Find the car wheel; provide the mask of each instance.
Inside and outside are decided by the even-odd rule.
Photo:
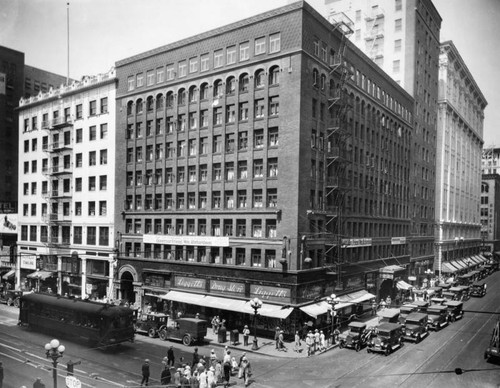
[[[10,296],[7,300],[7,306],[12,306],[13,302],[13,300]]]
[[[355,347],[356,352],[359,352],[361,349],[361,347],[359,343],[357,343],[356,342]]]
[[[367,348],[367,353],[371,353],[371,349],[369,348]]]
[[[167,339],[167,333],[165,329],[163,329],[159,331],[158,335],[161,340],[164,341]]]
[[[184,335],[183,340],[182,338],[182,343],[186,346],[192,345],[191,344],[192,341],[190,335],[186,334],[188,335]]]
[[[14,301],[14,306],[18,308],[20,307],[20,299],[18,298],[17,297]]]
[[[456,317],[454,316],[451,317],[451,322],[455,322],[456,321]]]
[[[416,337],[416,343],[419,343],[421,341],[421,337],[419,333]]]
[[[340,341],[339,344],[339,348],[341,349],[345,347],[344,343],[342,342],[344,341]]]
[[[385,351],[385,356],[388,356],[391,352],[391,348],[388,346]]]
[[[156,335],[156,330],[153,328],[152,328],[148,330],[148,335],[150,338],[154,338]]]

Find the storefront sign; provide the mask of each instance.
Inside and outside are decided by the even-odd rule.
[[[364,287],[364,282],[362,277],[360,276],[353,276],[355,277],[350,277],[346,279],[344,290],[356,289],[359,288]]]
[[[394,245],[406,244],[406,237],[392,237],[391,240],[391,244]]]
[[[36,265],[37,259],[36,260],[36,255],[26,255],[22,254],[20,257],[20,264],[21,268],[28,269],[36,270],[37,269]]]
[[[215,280],[210,280],[210,291],[214,293],[228,294],[243,295],[245,294],[245,283],[232,282]]]
[[[150,244],[165,244],[169,245],[190,246],[200,246],[229,247],[229,237],[194,236],[156,235],[149,235],[147,234],[143,236],[143,242]]]
[[[382,271],[379,275],[379,278],[382,279],[394,279],[394,273],[382,273]]]
[[[250,298],[258,297],[264,301],[268,300],[271,301],[290,302],[291,300],[291,291],[290,289],[274,287],[265,286],[257,285],[250,285]]]
[[[370,238],[360,238],[356,239],[342,239],[342,246],[346,248],[353,247],[367,246],[371,246],[372,244],[372,239]]]
[[[411,281],[416,281],[416,276],[408,276],[408,280]]]
[[[307,285],[298,289],[298,298],[309,300],[314,299],[323,295],[323,287],[320,285]]]
[[[206,286],[206,279],[194,278],[190,277],[176,276],[174,279],[174,287],[180,288],[193,289],[200,289],[205,290]]]

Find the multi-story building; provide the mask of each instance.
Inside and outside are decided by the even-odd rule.
[[[438,156],[436,164],[436,220],[437,224],[436,235],[436,258],[434,268],[439,274],[446,273],[465,272],[486,260],[480,255],[482,242],[480,213],[481,195],[481,159],[483,143],[483,130],[484,112],[487,102],[455,46],[452,41],[442,42],[439,63],[438,132]]]
[[[346,303],[336,306],[354,310],[381,290],[387,295],[394,288],[381,284],[396,278],[410,261],[407,237],[410,233],[410,196],[413,98],[345,38],[351,31],[346,20],[327,21],[305,2],[299,2],[117,62],[117,194],[124,197],[116,201],[116,228],[121,231],[116,297],[141,304],[148,302],[159,308],[209,316],[221,310],[237,326],[254,313],[247,300],[257,297],[264,301],[258,323],[262,330],[277,326],[273,319],[281,319],[280,325],[290,334],[304,318],[300,314],[326,319],[328,304],[324,297],[336,291]]]
[[[408,238],[412,263],[418,268],[416,278],[423,274],[425,270],[432,269],[435,257],[434,240],[434,226],[436,189],[435,170],[436,156],[439,41],[441,18],[431,0],[371,0],[361,1],[341,0],[325,0],[328,14],[335,15],[344,12],[353,22],[351,40],[414,98],[415,103],[414,107],[412,139],[410,193],[412,200],[410,208],[411,229]]]
[[[500,175],[495,173],[491,174],[482,174],[481,193],[481,206],[480,211],[481,219],[481,248],[482,256],[489,258],[494,252],[496,260],[500,259]]]
[[[114,69],[107,73],[85,78],[70,85],[51,89],[47,92],[20,101],[19,114],[19,151],[21,161],[19,165],[19,204],[18,261],[16,269],[16,286],[22,289],[31,288],[84,297],[102,298],[112,293],[115,257],[114,201],[115,191],[115,114],[116,80]]]

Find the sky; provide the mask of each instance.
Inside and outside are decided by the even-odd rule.
[[[119,60],[285,5],[292,1],[286,0],[69,0],[69,29],[70,53],[69,77],[79,79],[83,76],[107,72]],[[500,59],[496,41],[500,34],[500,0],[432,0],[443,20],[441,30],[441,41],[452,40],[486,99],[488,103],[485,113],[483,140],[485,148],[495,145],[500,148],[500,97],[500,74],[496,61]],[[0,45],[24,52],[26,64],[63,75],[68,75],[67,56],[67,0],[0,0]],[[324,13],[323,0],[309,0],[309,4],[316,8],[320,13]]]

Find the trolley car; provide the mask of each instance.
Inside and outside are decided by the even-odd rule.
[[[76,341],[83,342],[93,346],[102,347],[134,340],[133,310],[127,307],[118,306],[80,299],[63,297],[55,295],[36,293],[21,296],[20,303],[19,325],[26,326],[34,330],[64,335]]]

